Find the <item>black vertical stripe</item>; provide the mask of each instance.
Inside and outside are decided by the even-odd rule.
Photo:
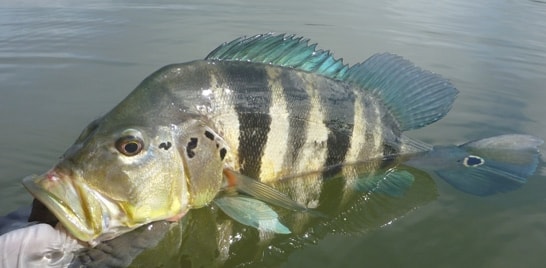
[[[346,155],[350,148],[353,128],[355,123],[354,120],[354,107],[355,95],[350,87],[342,83],[326,80],[319,88],[322,107],[323,105],[324,122],[329,131],[327,141],[327,156],[324,165],[323,178],[328,179],[341,172]],[[329,209],[335,209],[342,205],[342,197],[346,182],[343,178],[334,180],[327,180],[322,186],[319,202],[322,208]]]
[[[305,89],[306,87],[305,82],[293,71],[287,70],[283,70],[280,76],[283,90],[283,95],[287,104],[287,110],[289,114],[289,126],[288,139],[287,143],[290,151],[286,156],[283,164],[286,166],[291,166],[296,163],[307,138],[309,113],[311,108],[311,101],[309,96]]]
[[[354,125],[354,107],[355,95],[349,86],[329,80],[325,80],[319,88],[321,100],[321,104],[324,108],[323,111],[325,118],[325,124],[329,131],[327,142],[327,157],[324,164],[325,170],[324,176],[329,177],[341,171],[341,164],[343,164],[346,154],[350,148],[352,133]]]
[[[223,62],[225,78],[229,86],[233,91],[233,106],[238,115],[240,136],[238,152],[239,156],[239,163],[241,167],[241,173],[253,178],[259,179],[261,166],[261,161],[270,130],[271,118],[269,111],[271,104],[271,91],[268,85],[268,77],[264,66],[255,64],[250,64],[243,62]]]

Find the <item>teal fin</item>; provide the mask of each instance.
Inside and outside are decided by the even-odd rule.
[[[346,82],[360,87],[364,90],[371,92],[381,99],[384,104],[397,121],[399,129],[403,131],[422,127],[441,119],[449,111],[458,92],[451,83],[438,75],[421,69],[399,56],[387,53],[374,55],[362,63],[354,65],[350,68],[342,62],[342,59],[335,59],[328,50],[316,50],[316,44],[309,45],[309,40],[294,36],[277,35],[269,33],[250,37],[242,37],[221,45],[210,53],[205,59],[209,60],[230,61],[241,61],[274,65],[315,73],[332,79]]]
[[[257,199],[270,204],[289,210],[302,212],[308,210],[305,206],[293,200],[285,194],[275,189],[270,186],[251,178],[239,173],[232,171],[229,172],[236,177],[237,182],[236,187],[238,191],[245,193]]]
[[[267,33],[249,37],[242,37],[221,45],[206,56],[205,60],[240,61],[268,64],[279,66],[292,68],[308,72],[313,72],[331,78],[335,78],[342,75],[348,70],[348,66],[343,64],[342,59],[335,59],[329,51],[321,50],[316,50],[316,44],[309,45],[309,40],[294,36],[295,35],[285,36],[284,34],[276,35],[272,33]]]
[[[386,173],[380,174],[376,174],[369,176],[361,178],[357,181],[356,188],[358,191],[365,192],[381,193],[393,197],[402,197],[404,194],[411,186],[415,180],[414,176],[409,172],[404,170],[400,170],[390,169]]]
[[[435,147],[432,151],[406,163],[419,168],[424,168],[434,172],[455,188],[467,193],[480,196],[485,196],[501,192],[507,192],[517,189],[527,182],[527,178],[534,173],[539,162],[538,146],[542,144],[542,140],[532,136],[526,135],[511,134],[492,137],[471,142],[458,146]]]
[[[249,197],[241,196],[225,196],[214,199],[214,203],[227,215],[238,222],[242,224],[256,228],[261,231],[271,232],[281,234],[288,234],[292,232],[278,220],[278,214],[263,202]]]
[[[402,57],[387,53],[373,55],[362,63],[352,66],[341,79],[357,85],[379,97],[397,121],[400,130],[404,131],[419,128],[435,122],[445,116],[450,109],[458,92],[450,82],[438,75],[421,69]]]
[[[433,148],[433,146],[427,143],[414,139],[413,139],[402,134],[399,141],[402,145],[401,150],[398,154],[405,154],[405,155],[421,153],[431,151]]]

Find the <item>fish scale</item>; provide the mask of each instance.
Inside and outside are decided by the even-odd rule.
[[[314,178],[307,180],[305,188],[297,183],[293,187],[303,189],[306,194],[302,196],[293,195],[292,198],[303,204],[317,206],[322,192],[322,178],[327,178],[339,173],[344,163],[354,163],[383,156],[385,153],[394,154],[398,152],[386,144],[396,144],[395,135],[382,137],[393,131],[381,123],[388,120],[380,111],[384,109],[379,103],[373,101],[374,97],[346,84],[337,83],[326,78],[317,78],[305,72],[297,72],[267,65],[253,65],[239,74],[232,71],[238,69],[233,65],[246,64],[238,62],[216,62],[213,66],[221,70],[226,69],[232,72],[209,71],[215,73],[214,86],[219,89],[212,91],[218,93],[225,92],[220,88],[234,88],[234,103],[230,103],[234,108],[228,110],[237,112],[237,122],[233,124],[222,120],[212,120],[215,124],[224,126],[239,125],[239,137],[231,137],[239,142],[232,142],[226,138],[227,143],[238,144],[239,148],[231,148],[246,157],[237,161],[242,168],[237,171],[263,182],[272,182],[280,178],[289,177],[308,172],[325,170],[324,174],[317,173]],[[246,88],[250,85],[253,93],[258,94],[263,102],[252,112],[261,114],[267,119],[256,124],[259,117],[242,117],[243,108],[236,109],[237,105],[248,103],[237,101],[248,96],[240,96],[236,94],[249,94]],[[265,149],[271,136],[277,140],[302,141],[297,147],[288,147],[279,154],[267,155]],[[292,123],[286,132],[269,126],[276,120],[288,120],[280,115],[287,115],[288,119],[304,124]],[[248,79],[248,73],[254,71],[267,79],[254,77],[252,81],[267,81],[269,82],[249,83],[237,76],[244,75]],[[363,97],[358,99],[363,110],[359,122],[355,121],[356,94]],[[368,131],[363,135],[369,139],[363,141],[360,135],[353,135],[353,126],[361,126]],[[334,186],[339,190],[329,190],[340,195],[345,195],[346,184],[342,181]],[[284,95],[271,94],[274,90],[271,85],[282,85]],[[280,102],[288,104],[277,109],[280,114],[271,114],[271,107]],[[356,179],[354,172],[346,172],[345,180]],[[351,147],[358,153],[345,161]],[[260,128],[260,133],[246,125],[257,124]],[[257,88],[263,90],[264,94],[256,92]],[[282,146],[281,142],[271,146]],[[267,71],[255,70],[261,68]],[[313,102],[316,108],[312,110]],[[283,143],[289,145],[298,143]],[[249,157],[255,161],[248,161]],[[338,107],[347,107],[339,110]],[[253,152],[247,152],[248,148]]]
[[[228,88],[232,95],[223,110],[235,112],[237,119],[234,123],[235,115],[212,116],[211,120],[219,132],[226,133],[234,124],[239,126],[238,135],[225,139],[227,143],[236,146],[230,148],[240,156],[237,161],[241,167],[240,172],[246,175],[266,182],[285,176],[292,176],[309,170],[308,164],[322,158],[320,152],[324,151],[324,160],[318,164],[312,164],[311,170],[321,170],[328,167],[344,163],[352,143],[362,138],[352,135],[354,126],[358,125],[369,131],[366,135],[373,144],[362,142],[354,150],[367,149],[366,153],[352,156],[351,162],[361,161],[382,155],[383,148],[387,143],[396,144],[395,136],[381,137],[392,130],[384,131],[381,122],[387,120],[380,103],[371,101],[372,97],[368,96],[362,98],[364,110],[359,122],[354,122],[355,92],[358,88],[304,72],[292,70],[288,71],[279,67],[266,65],[252,65],[242,62],[219,62],[212,65],[204,65],[202,72],[214,73],[214,87],[213,94],[219,94],[210,98],[210,111],[219,106],[213,102],[222,98]],[[278,140],[287,140],[291,146],[283,152],[284,156],[264,154],[268,139],[274,136]],[[273,120],[288,120],[289,126],[288,131],[281,131],[271,127]],[[261,167],[264,162],[275,163],[274,169],[281,172],[262,171]],[[272,94],[271,84],[281,85],[284,94]],[[271,108],[280,102],[287,104],[274,110],[280,114],[271,114]],[[328,170],[327,177],[340,170]],[[273,78],[272,73],[282,73]],[[263,176],[259,174],[272,174],[269,176]],[[370,116],[383,118],[369,118]],[[218,70],[207,70],[213,68]],[[274,159],[284,159],[279,161]]]

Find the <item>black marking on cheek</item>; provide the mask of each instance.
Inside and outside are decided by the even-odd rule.
[[[159,146],[160,149],[168,150],[173,145],[169,142],[162,142]]]
[[[186,149],[187,156],[190,158],[193,158],[195,156],[195,152],[193,150],[197,147],[198,143],[198,138],[192,137],[191,139],[190,137],[190,142],[188,142]]]
[[[214,140],[214,134],[210,133],[212,132],[206,131],[205,130],[204,134],[206,137],[212,141]]]
[[[198,138],[192,137],[191,139],[190,137],[190,142],[188,142],[187,147],[187,149],[192,150],[196,148],[198,144]]]
[[[226,156],[227,150],[224,148],[223,148],[219,151],[221,160],[224,160],[225,156]]]

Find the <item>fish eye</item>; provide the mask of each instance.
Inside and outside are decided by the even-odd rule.
[[[132,156],[136,155],[142,151],[143,147],[144,147],[143,142],[140,138],[130,135],[126,136],[124,136],[118,139],[115,144],[117,150],[123,154],[127,156]]]

